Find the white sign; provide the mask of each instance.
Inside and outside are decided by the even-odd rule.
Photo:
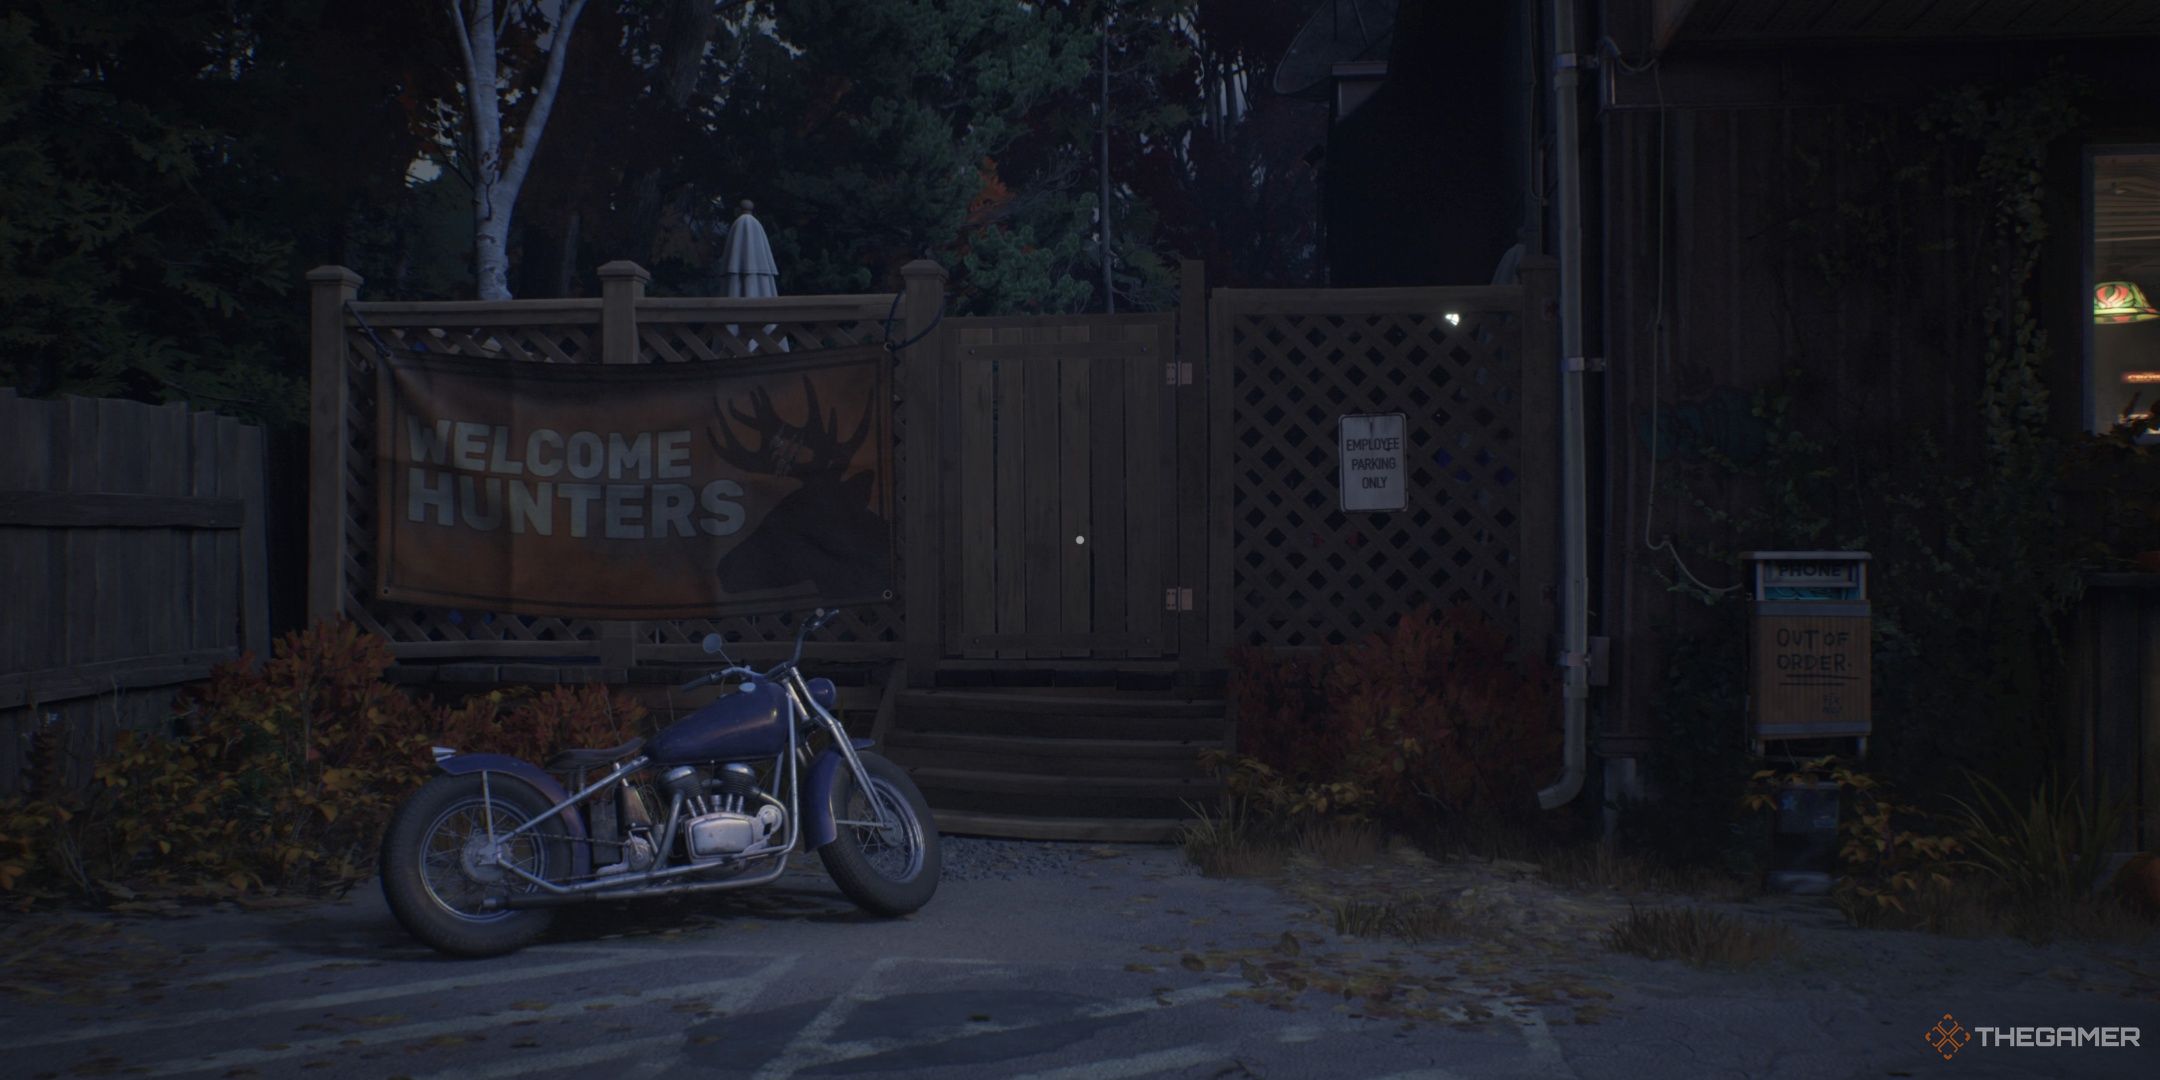
[[[1345,511],[1400,511],[1407,507],[1406,428],[1404,413],[1388,414],[1351,414],[1340,417],[1340,476],[1341,508]]]

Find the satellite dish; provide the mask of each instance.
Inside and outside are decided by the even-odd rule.
[[[1334,65],[1343,62],[1386,59],[1396,22],[1398,0],[1324,0],[1301,29],[1273,73],[1273,89],[1280,95],[1325,97]]]

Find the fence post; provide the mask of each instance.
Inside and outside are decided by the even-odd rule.
[[[601,266],[597,271],[602,283],[602,362],[606,364],[637,363],[640,357],[637,304],[644,299],[644,290],[651,276],[645,268],[631,260],[615,260]],[[626,679],[628,670],[635,665],[635,652],[641,624],[635,621],[609,620],[600,624],[599,652],[601,666],[606,669],[620,669]],[[617,678],[613,670],[602,671],[602,681],[612,681]]]
[[[637,320],[637,303],[644,299],[644,290],[651,277],[649,272],[631,260],[616,260],[603,265],[597,270],[602,283],[603,304],[602,319],[602,361],[609,364],[634,363],[639,359],[639,338]]]
[[[901,516],[904,542],[903,604],[903,650],[910,681],[919,686],[930,682],[943,645],[942,600],[944,562],[939,541],[944,526],[941,485],[943,430],[940,414],[946,334],[929,328],[939,314],[948,275],[936,261],[914,259],[902,268],[904,287],[904,341],[925,334],[902,354],[900,378],[904,396],[905,510]]]
[[[1206,266],[1203,260],[1185,259],[1180,262],[1176,349],[1172,356],[1180,372],[1172,391],[1176,438],[1174,550],[1172,584],[1194,590],[1201,610],[1193,614],[1167,614],[1172,632],[1166,636],[1166,645],[1174,649],[1183,670],[1210,667],[1207,627],[1219,598],[1214,595],[1207,572],[1207,490],[1213,476],[1229,474],[1229,463],[1210,461],[1207,428]],[[1189,380],[1186,371],[1200,376]]]
[[[310,290],[310,437],[308,620],[341,615],[344,606],[343,565],[346,544],[344,498],[347,449],[349,445],[345,305],[356,297],[363,278],[342,266],[321,266],[305,274]]]

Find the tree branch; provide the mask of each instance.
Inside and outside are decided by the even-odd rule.
[[[503,174],[503,185],[509,201],[513,201],[532,162],[559,89],[573,30],[588,0],[570,0],[569,6],[554,32],[556,40],[549,52],[548,67],[527,120],[521,127],[518,143],[509,166]]]
[[[467,78],[459,83],[460,94],[467,98],[468,114],[471,108],[471,81],[476,70],[475,56],[468,28],[462,14],[462,0],[444,0],[444,8],[451,20],[455,32],[454,36],[464,63]]]

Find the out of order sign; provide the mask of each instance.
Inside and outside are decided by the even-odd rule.
[[[1404,413],[1387,414],[1345,414],[1340,419],[1340,478],[1341,506],[1344,511],[1400,511],[1407,507],[1406,428]]]

